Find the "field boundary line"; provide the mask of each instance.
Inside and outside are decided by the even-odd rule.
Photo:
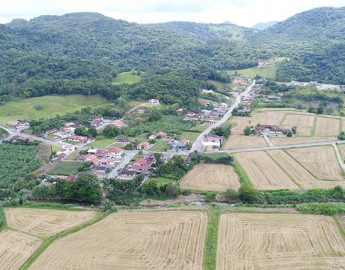
[[[75,233],[100,221],[106,217],[111,213],[109,211],[108,213],[104,213],[98,216],[91,220],[72,228],[71,228],[59,233],[45,239],[43,242],[31,255],[22,265],[19,269],[20,270],[27,270],[34,262],[51,244],[57,240],[69,235]]]
[[[339,217],[340,216],[333,216],[333,218],[342,236],[345,242],[345,227]]]
[[[310,135],[311,137],[315,137],[315,130],[316,132],[317,119],[318,117],[315,113],[314,118],[313,124]]]
[[[216,209],[212,209],[207,212],[208,220],[207,232],[206,234],[204,248],[203,265],[204,270],[211,270],[216,269],[217,260],[218,234],[219,224],[220,214],[218,210]]]
[[[273,158],[271,154],[268,153],[271,151],[265,151],[269,158],[284,172],[291,180],[293,182],[299,187],[302,189],[303,189],[303,187],[293,179],[289,173],[282,167],[279,165],[277,161]]]
[[[236,159],[235,155],[233,156],[234,158],[233,165],[232,165],[236,174],[239,176],[239,179],[241,186],[248,186],[254,188],[253,184],[252,184],[244,170]]]
[[[3,219],[2,222],[2,224],[0,224],[0,232],[5,230],[8,229],[9,229],[7,222],[6,214],[5,213],[4,208],[1,207],[0,209],[0,213]]]

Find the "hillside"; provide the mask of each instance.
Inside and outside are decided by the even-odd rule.
[[[274,25],[278,23],[278,21],[273,21],[269,22],[264,22],[255,24],[252,28],[254,29],[261,30],[265,30]]]
[[[249,28],[242,27],[234,24],[229,23],[215,24],[208,24],[188,22],[167,22],[169,23],[152,24],[148,25],[155,29],[162,29],[170,31],[174,31],[179,33],[185,36],[202,40],[226,39],[233,40],[243,40],[247,38],[257,32],[256,30]]]

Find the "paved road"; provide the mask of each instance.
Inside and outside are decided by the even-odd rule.
[[[126,154],[126,155],[122,161],[109,173],[107,177],[110,178],[116,178],[119,174],[122,169],[126,167],[127,164],[131,161],[133,157],[139,153],[139,151],[135,150],[131,151],[127,151]]]
[[[279,145],[262,147],[248,148],[239,149],[223,150],[217,152],[234,153],[248,152],[261,151],[271,150],[282,149],[297,148],[301,148],[317,146],[321,146],[337,144],[345,144],[345,141],[335,140],[332,140],[328,141],[322,141],[306,143],[299,144]]]
[[[62,147],[66,146],[71,144],[55,141],[47,140],[41,137],[24,133],[21,132],[13,129],[8,129],[4,127],[0,126],[0,127],[4,129],[8,132],[10,136],[8,137],[19,136],[25,138],[33,139],[34,140],[43,142],[47,144],[59,147]]]
[[[202,132],[194,142],[190,152],[192,152],[196,151],[201,152],[203,151],[202,143],[205,136],[207,136],[213,129],[218,127],[225,123],[232,115],[233,110],[238,107],[238,106],[241,102],[241,98],[249,92],[251,91],[254,86],[256,82],[255,79],[251,85],[247,87],[247,89],[238,96],[236,98],[234,103],[233,104],[226,113],[219,121],[214,124],[209,126],[206,130]]]

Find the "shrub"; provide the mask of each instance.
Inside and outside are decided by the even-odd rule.
[[[245,185],[244,185],[240,187],[239,192],[239,199],[242,201],[240,202],[252,204],[261,201],[261,198],[259,193],[253,188],[249,186]]]
[[[224,195],[227,202],[231,203],[235,203],[240,201],[239,194],[235,191],[231,189],[228,189],[225,193]]]
[[[345,212],[345,203],[304,203],[306,204],[301,204],[297,206],[297,209],[303,213],[314,214],[331,215],[344,214]]]

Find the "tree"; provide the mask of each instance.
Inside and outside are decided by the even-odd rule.
[[[108,138],[112,138],[117,136],[121,133],[120,132],[119,128],[110,126],[106,126],[102,133],[103,133],[104,136]]]
[[[235,191],[231,189],[228,189],[225,193],[224,195],[227,202],[231,203],[235,203],[239,201],[239,194]]]
[[[78,201],[91,202],[99,201],[101,198],[101,194],[100,190],[99,181],[96,175],[93,174],[88,172],[84,172],[79,174],[75,182],[75,194],[76,198]]]
[[[246,127],[245,128],[243,132],[244,135],[247,136],[251,135],[252,133],[252,128],[248,126]]]
[[[239,197],[241,201],[245,203],[249,203],[251,204],[257,202],[259,198],[259,195],[255,189],[249,186],[245,185],[243,187],[242,185],[240,189],[239,190]]]
[[[88,136],[94,138],[97,136],[97,132],[96,128],[92,127],[88,129]]]

